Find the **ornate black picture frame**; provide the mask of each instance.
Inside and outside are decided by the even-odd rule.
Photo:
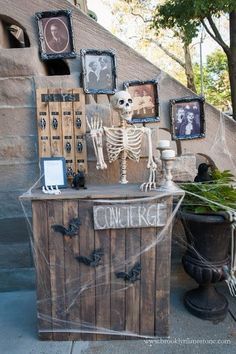
[[[133,112],[132,123],[154,123],[160,121],[159,114],[159,109],[158,86],[158,81],[154,80],[149,80],[143,81],[137,80],[124,82],[124,89],[129,92],[133,100]]]
[[[81,49],[80,53],[82,62],[82,78],[83,86],[85,93],[92,94],[113,94],[116,92],[117,86],[116,61],[115,52],[112,50],[103,50],[85,49]]]
[[[175,99],[170,100],[171,129],[172,139],[175,140],[181,140],[196,139],[205,137],[205,122],[204,105],[205,99],[201,96],[196,97],[187,97]]]
[[[76,57],[76,52],[75,52],[73,36],[72,24],[71,15],[71,11],[67,10],[60,10],[54,11],[39,12],[35,14],[37,20],[39,36],[39,46],[41,58],[42,60],[59,59],[68,58],[72,58]]]
[[[54,187],[58,186],[60,188],[65,188],[67,187],[66,166],[66,162],[64,157],[45,157],[40,159],[40,165],[42,177],[42,186],[50,186]]]

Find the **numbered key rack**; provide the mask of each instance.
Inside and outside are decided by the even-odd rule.
[[[87,174],[87,154],[85,134],[86,134],[85,103],[85,97],[82,88],[70,89],[55,89],[41,88],[36,90],[37,114],[38,138],[39,158],[44,157],[64,157],[66,161],[67,175],[69,178],[81,167]]]

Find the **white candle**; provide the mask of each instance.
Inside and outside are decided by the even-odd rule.
[[[169,148],[170,146],[170,141],[168,140],[160,140],[158,144],[157,148],[161,148],[161,149],[165,148]]]
[[[162,153],[161,158],[164,159],[170,159],[175,157],[175,151],[173,150],[164,150]]]

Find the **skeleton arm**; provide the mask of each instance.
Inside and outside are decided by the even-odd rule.
[[[87,117],[86,118],[88,126],[90,130],[90,134],[92,139],[94,150],[97,160],[97,166],[96,164],[97,169],[104,169],[108,168],[104,160],[103,151],[103,146],[102,141],[104,130],[103,132],[102,122],[99,118],[99,117],[96,116],[91,118],[90,123]]]
[[[143,183],[140,187],[141,190],[145,190],[145,191],[153,189],[151,188],[156,188],[156,172],[157,166],[153,158],[152,151],[152,144],[151,133],[151,129],[146,127],[143,127],[143,131],[145,135],[146,134],[148,141],[148,159],[147,168],[149,168],[150,169],[149,178],[148,182]]]

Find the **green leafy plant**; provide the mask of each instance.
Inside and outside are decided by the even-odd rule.
[[[212,173],[212,181],[208,182],[200,183],[181,183],[180,186],[185,192],[185,196],[182,205],[182,209],[189,212],[196,213],[211,213],[236,209],[236,190],[233,186],[234,181],[235,183],[234,177],[229,170],[221,171],[216,169]]]

